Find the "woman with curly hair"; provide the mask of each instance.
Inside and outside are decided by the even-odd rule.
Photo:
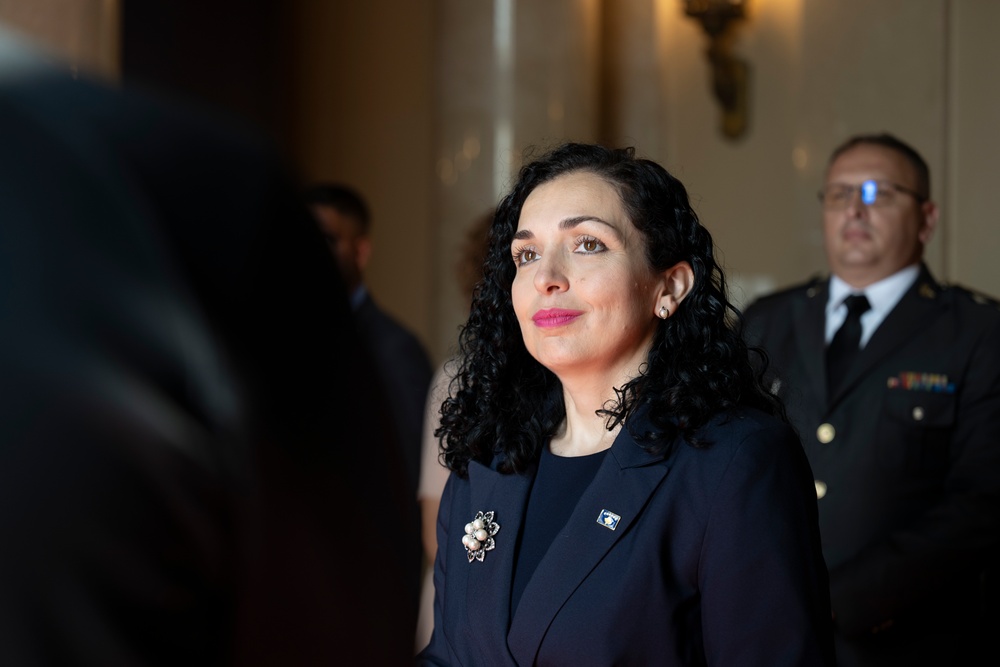
[[[820,552],[814,484],[801,446],[775,399],[765,388],[739,332],[740,314],[727,300],[724,275],[714,258],[713,240],[690,206],[684,186],[657,163],[635,157],[634,150],[567,143],[523,167],[513,188],[496,209],[484,268],[460,342],[461,364],[441,411],[442,452],[451,473],[439,510],[434,633],[417,662],[435,665],[817,665],[833,663],[826,569]]]

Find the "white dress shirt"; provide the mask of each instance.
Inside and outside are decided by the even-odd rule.
[[[859,290],[849,285],[835,275],[831,276],[828,301],[826,311],[825,341],[828,345],[846,318],[847,308],[843,301],[850,295],[865,295],[872,307],[860,317],[862,332],[860,347],[863,349],[878,327],[916,280],[919,274],[920,267],[916,264],[907,267],[892,275],[868,286],[864,290]]]

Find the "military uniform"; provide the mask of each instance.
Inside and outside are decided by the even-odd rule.
[[[1000,533],[1000,308],[994,301],[960,287],[939,285],[923,265],[917,279],[873,334],[834,395],[827,396],[824,331],[829,281],[817,280],[758,300],[746,310],[747,340],[766,349],[771,360],[767,380],[783,401],[804,445],[816,480],[824,554],[831,577],[831,600],[838,630],[838,658],[842,665],[999,664],[995,648],[985,663],[974,657],[997,628],[995,577]]]

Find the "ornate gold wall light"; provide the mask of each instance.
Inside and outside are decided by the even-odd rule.
[[[731,139],[737,139],[745,133],[747,125],[747,105],[749,66],[745,61],[734,56],[731,51],[732,33],[731,24],[746,17],[746,0],[682,0],[685,14],[699,21],[709,38],[709,45],[706,51],[712,73],[712,90],[721,107],[721,129],[724,136]]]

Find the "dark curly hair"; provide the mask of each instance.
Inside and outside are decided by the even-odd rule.
[[[628,217],[645,240],[648,265],[661,272],[685,260],[694,271],[694,285],[675,314],[660,322],[646,361],[638,376],[614,391],[618,397],[599,411],[610,429],[623,422],[629,427],[628,417],[646,405],[654,431],[631,434],[652,451],[666,446],[679,434],[694,446],[705,446],[694,433],[717,413],[739,406],[755,407],[785,420],[783,406],[764,388],[760,366],[752,362],[751,353],[741,335],[742,315],[727,299],[725,277],[714,257],[714,242],[692,209],[684,186],[661,166],[649,160],[636,158],[634,148],[612,149],[596,145],[568,143],[523,166],[511,192],[502,199],[494,214],[482,278],[475,290],[470,315],[459,336],[460,361],[435,434],[441,438],[446,466],[464,477],[472,460],[488,465],[497,456],[499,470],[506,473],[525,471],[565,418],[560,381],[527,352],[512,305],[511,288],[515,273],[510,248],[527,195],[541,184],[571,172],[592,172],[616,187]]]

